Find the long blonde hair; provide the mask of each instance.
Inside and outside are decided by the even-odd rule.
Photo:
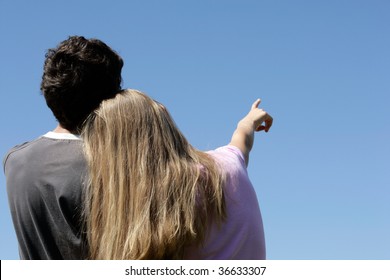
[[[137,90],[123,90],[114,98],[102,102],[101,106],[87,119],[82,135],[85,143],[85,152],[89,168],[90,183],[86,191],[86,201],[85,208],[87,236],[91,259],[181,259],[186,246],[196,244],[200,245],[205,237],[207,225],[210,221],[218,223],[222,222],[226,215],[222,186],[224,182],[223,176],[216,162],[208,155],[192,147],[178,129],[168,112],[162,105]]]

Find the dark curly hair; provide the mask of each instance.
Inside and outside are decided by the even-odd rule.
[[[83,123],[88,115],[99,106],[102,101],[113,97],[121,88],[121,72],[123,65],[123,60],[118,54],[103,42],[97,39],[87,39],[81,36],[70,36],[68,39],[62,42],[55,48],[47,50],[41,85],[41,90],[45,98],[47,104],[62,127],[74,133],[79,133]]]

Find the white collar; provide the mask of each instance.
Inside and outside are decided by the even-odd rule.
[[[51,131],[42,136],[45,137],[53,139],[68,140],[81,140],[81,137],[78,135],[73,134],[69,133],[59,133]]]

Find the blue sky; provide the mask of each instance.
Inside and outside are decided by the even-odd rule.
[[[98,1],[94,0],[40,1],[0,0],[0,92],[2,100],[0,104],[0,152],[2,156],[14,145],[33,139],[54,128],[56,123],[39,92],[39,87],[45,51],[71,35],[99,38],[118,51],[125,61],[122,86],[142,90],[161,102],[169,109],[180,128],[194,146],[205,151],[228,143],[238,120],[245,115],[253,101],[260,96],[262,105],[274,118],[274,125],[268,134],[257,134],[250,161],[249,172],[257,193],[264,220],[268,259],[390,259],[390,116],[388,108],[390,104],[390,2],[385,0],[273,1],[226,1],[218,0],[188,1],[171,0],[161,1]],[[18,259],[17,244],[8,208],[4,174],[0,171],[0,259]]]

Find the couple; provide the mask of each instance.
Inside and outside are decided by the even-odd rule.
[[[139,91],[121,89],[121,71],[123,64],[121,57],[101,40],[72,36],[47,52],[41,86],[44,97],[59,124],[54,130],[34,140],[15,147],[9,151],[4,160],[4,167],[10,208],[18,240],[21,259],[265,259],[265,244],[261,214],[253,187],[249,180],[246,168],[254,139],[254,132],[264,130],[268,132],[272,124],[272,117],[259,107],[260,99],[254,102],[249,112],[238,124],[228,145],[209,152],[201,152],[190,145],[178,129],[165,107]]]

